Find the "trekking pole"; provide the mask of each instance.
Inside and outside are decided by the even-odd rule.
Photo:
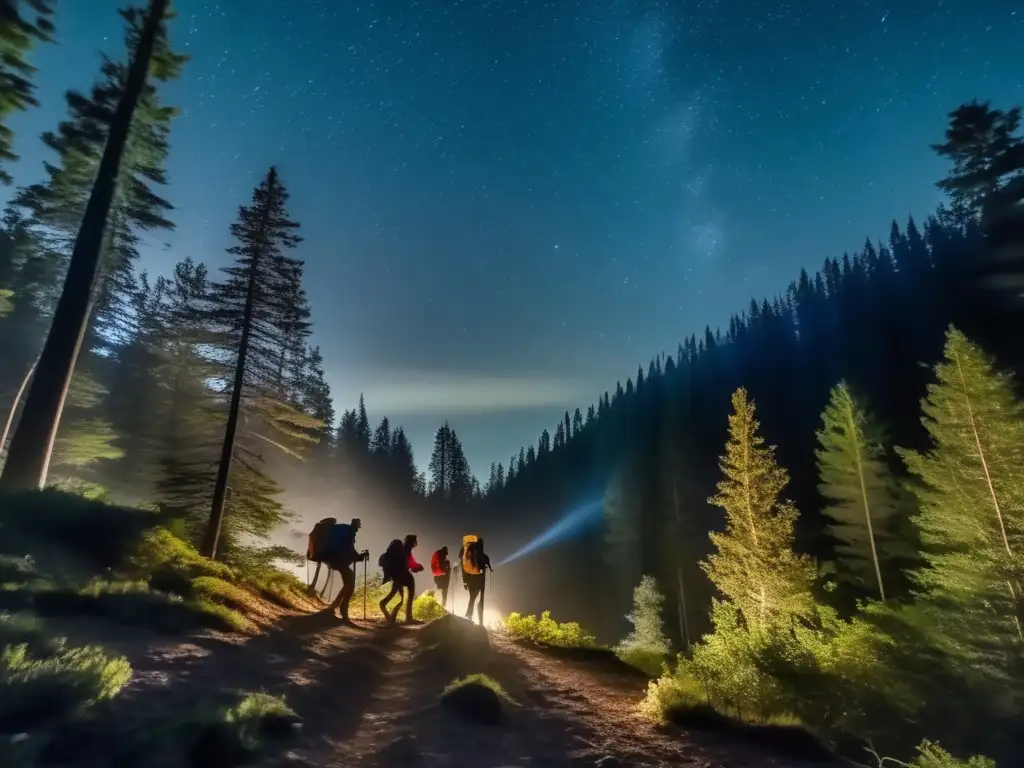
[[[367,617],[367,559],[364,559],[364,579],[363,602],[363,620],[365,621]]]

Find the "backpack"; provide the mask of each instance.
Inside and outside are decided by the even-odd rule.
[[[395,574],[401,569],[405,555],[405,547],[403,542],[399,539],[395,539],[389,545],[386,551],[379,556],[378,563],[383,572],[383,583],[387,583],[393,579]]]
[[[354,547],[355,533],[350,524],[342,523],[335,523],[329,531],[327,547],[327,557],[333,561],[345,564],[351,564]]]
[[[463,540],[462,559],[461,564],[463,575],[479,575],[481,571],[477,564],[476,551],[478,536],[474,535],[464,535]]]
[[[315,524],[308,537],[306,559],[313,562],[321,563],[328,554],[329,546],[330,533],[337,520],[329,517],[321,520]]]

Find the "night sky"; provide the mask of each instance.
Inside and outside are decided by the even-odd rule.
[[[174,128],[169,191],[178,230],[147,248],[144,267],[159,273],[187,255],[220,267],[236,210],[272,163],[292,193],[292,216],[301,222],[317,344],[322,346],[339,413],[365,391],[370,413],[403,423],[424,466],[434,428],[447,416],[460,435],[477,476],[552,425],[565,408],[582,407],[689,334],[786,287],[799,271],[888,232],[889,220],[931,211],[940,198],[932,183],[946,170],[928,147],[942,136],[947,111],[974,97],[1005,107],[1024,102],[1024,7],[1016,0],[838,0],[834,2],[745,0],[436,0],[175,0],[174,45],[193,56],[182,80],[166,90],[167,101],[185,109]],[[61,42],[36,54],[42,108],[17,119],[17,185],[38,180],[44,155],[36,137],[63,117],[62,91],[88,88],[97,70],[98,48],[122,54],[118,0],[61,0],[58,22]]]

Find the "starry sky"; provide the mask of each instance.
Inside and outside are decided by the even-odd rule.
[[[672,0],[174,0],[173,44],[193,57],[180,81],[166,88],[166,99],[184,110],[173,129],[169,191],[178,230],[147,244],[144,267],[161,273],[185,255],[223,266],[230,222],[268,167],[275,163],[292,194],[291,213],[300,223],[316,332],[340,412],[365,392],[371,418],[386,414],[406,427],[421,465],[427,461],[433,430],[447,417],[461,437],[478,477],[554,423],[565,408],[583,407],[690,333],[721,323],[750,299],[782,291],[800,270],[887,233],[890,219],[928,213],[940,199],[932,184],[945,170],[927,147],[941,138],[947,111],[975,97],[1004,107],[1024,102],[1024,8],[1015,0]],[[122,55],[118,0],[61,0],[59,44],[38,50],[40,108],[17,119],[17,185],[37,181],[45,155],[36,137],[63,117],[62,91],[89,88],[101,49]]]

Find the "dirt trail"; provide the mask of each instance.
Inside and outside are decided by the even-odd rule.
[[[266,766],[448,768],[497,768],[501,766],[686,765],[695,768],[744,768],[756,766],[795,766],[799,764],[712,739],[711,735],[667,735],[637,719],[632,712],[643,691],[643,680],[586,663],[553,658],[539,651],[520,647],[455,618],[424,626],[389,628],[370,622],[360,628],[344,627],[325,614],[299,615],[283,613],[268,634],[247,640],[209,633],[185,642],[161,641],[142,633],[121,633],[104,643],[128,656],[136,672],[132,684],[115,702],[121,718],[145,720],[156,713],[184,709],[201,700],[260,690],[283,697],[303,720],[302,734],[286,756],[266,761]],[[440,694],[455,677],[480,672],[497,679],[517,703],[503,725],[490,727],[469,724],[439,705]]]

